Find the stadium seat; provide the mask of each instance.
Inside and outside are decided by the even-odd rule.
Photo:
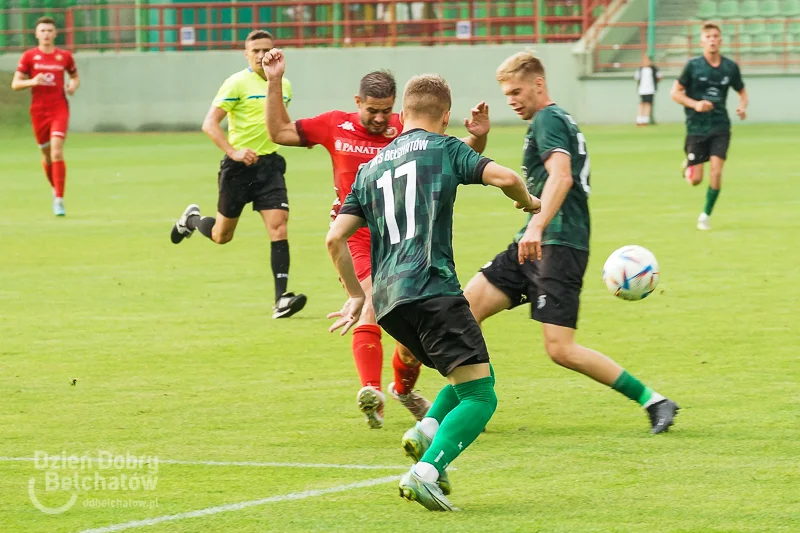
[[[773,40],[771,35],[764,33],[766,34],[760,34],[755,36],[753,40],[753,52],[760,54],[772,53],[776,51],[776,48],[773,44]]]
[[[766,32],[773,34],[783,34],[787,28],[786,19],[779,17],[770,22],[766,24]]]
[[[515,31],[516,35],[534,35],[534,28],[532,23],[534,14],[532,5],[516,5],[514,15],[518,18],[517,22],[527,22],[527,24],[521,24],[515,25]]]
[[[715,1],[711,0],[704,0],[700,5],[697,14],[698,17],[702,19],[711,19],[717,17],[717,6]]]
[[[739,45],[739,49],[738,49],[740,53],[748,53],[752,52],[753,43],[753,39],[750,34],[742,33],[744,34],[739,34],[738,39]]]
[[[740,26],[740,30],[754,35],[768,32],[765,22],[748,22]]]
[[[718,12],[718,17],[725,19],[731,19],[739,17],[739,8],[737,0],[724,0],[720,2]]]
[[[777,17],[781,15],[781,9],[778,0],[760,0],[759,3],[759,15],[765,18],[770,18]]]
[[[784,0],[781,11],[781,14],[790,18],[800,18],[800,0]]]
[[[757,18],[760,16],[759,13],[758,0],[744,0],[741,4],[739,12],[742,18]]]

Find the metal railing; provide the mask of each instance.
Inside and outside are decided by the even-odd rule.
[[[769,67],[784,71],[800,71],[800,18],[779,18],[775,19],[747,19],[725,20],[722,26],[723,38],[722,53],[745,67]],[[600,21],[593,28],[590,45],[592,49],[594,70],[599,73],[639,67],[647,56],[648,48],[646,35],[648,26],[646,22],[632,22],[610,23]],[[701,54],[700,31],[702,22],[697,20],[682,21],[659,21],[655,23],[657,38],[654,59],[660,68],[681,68],[688,58]]]
[[[525,42],[561,42],[578,40],[610,4],[612,0],[456,0],[387,1],[371,0],[271,0],[232,3],[208,2],[153,4],[78,4],[58,9],[0,9],[0,52],[16,52],[35,45],[31,26],[37,17],[44,14],[54,16],[59,24],[63,46],[71,50],[146,51],[230,49],[240,48],[247,33],[256,27],[271,30],[280,46],[295,47],[331,46],[335,47],[463,44]]]

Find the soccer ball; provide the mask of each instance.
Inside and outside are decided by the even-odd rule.
[[[659,280],[659,267],[656,258],[649,250],[637,245],[628,245],[615,250],[606,261],[603,268],[603,279],[610,292],[621,299],[632,301],[640,300],[651,294],[655,289]]]

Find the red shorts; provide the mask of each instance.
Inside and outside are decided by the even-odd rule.
[[[69,109],[65,107],[63,108],[37,110],[31,110],[31,119],[35,136],[39,147],[42,148],[48,145],[52,137],[58,137],[65,138],[68,126],[69,118]]]
[[[370,235],[368,228],[360,228],[348,241],[348,246],[351,254],[358,279],[361,281],[371,276]]]

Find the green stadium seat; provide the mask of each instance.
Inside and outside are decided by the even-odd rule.
[[[772,53],[776,51],[776,47],[774,46],[772,36],[766,33],[764,34],[760,34],[755,36],[753,40],[753,52],[761,54]]]
[[[790,18],[800,18],[800,0],[784,0],[781,10],[781,14]]]
[[[718,17],[724,19],[728,19],[739,18],[739,6],[737,0],[724,0],[719,3],[718,10]]]
[[[518,6],[515,7],[514,15],[517,19],[517,25],[515,25],[515,31],[516,35],[534,35],[535,31],[532,22],[534,13],[532,5]],[[519,24],[524,22],[527,24]]]
[[[704,0],[700,5],[697,14],[698,17],[702,19],[711,19],[717,17],[717,5],[715,1],[711,0]]]
[[[745,0],[741,3],[739,13],[742,18],[759,18],[759,4],[758,0]]]
[[[789,35],[790,39],[790,43],[789,47],[791,51],[796,53],[800,53],[800,32],[792,34]]]
[[[780,16],[782,14],[780,5],[778,0],[760,0],[759,3],[759,13],[761,17],[767,18],[771,18]]]
[[[739,49],[739,53],[748,53],[752,51],[753,39],[751,35],[746,33],[738,35]]]
[[[757,34],[766,33],[767,31],[766,23],[762,22],[749,22],[740,26],[740,31],[746,32],[753,35]]]

